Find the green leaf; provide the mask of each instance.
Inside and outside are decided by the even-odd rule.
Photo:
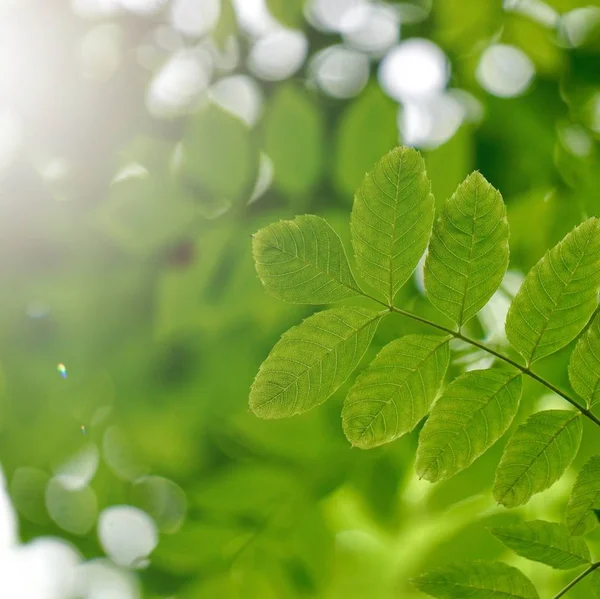
[[[265,114],[264,133],[264,150],[271,159],[274,167],[274,186],[286,195],[295,196],[308,194],[319,181],[324,163],[322,152],[324,146],[323,133],[324,127],[321,114],[318,107],[303,88],[292,84],[277,87]]]
[[[450,318],[460,327],[477,313],[489,300],[500,285],[507,268],[509,259],[508,237],[509,233],[505,207],[500,193],[488,183],[480,173],[476,172],[468,177],[444,205],[441,215],[434,226],[424,270],[425,286],[429,298],[433,305]]]
[[[571,356],[568,369],[569,379],[573,388],[586,402],[589,408],[600,402],[600,316],[596,316],[586,333],[579,340]]]
[[[519,570],[500,562],[487,562],[477,561],[462,564],[451,564],[422,575],[413,582],[419,590],[433,597],[440,599],[463,599],[467,597],[471,599],[539,599],[539,595],[530,580]]]
[[[416,471],[419,476],[433,482],[446,479],[466,468],[493,445],[506,432],[517,412],[522,390],[522,380],[520,372],[489,369],[468,372],[456,379],[446,388],[434,407],[420,434],[416,462]]]
[[[376,83],[372,83],[348,106],[339,122],[335,142],[335,150],[332,157],[334,183],[340,194],[350,200],[364,177],[382,155],[391,150],[398,144],[397,115],[398,109],[397,104],[387,96]]]
[[[260,279],[269,293],[283,300],[298,303],[325,304],[349,298],[358,295],[358,286],[351,272],[345,252],[339,237],[326,220],[316,216],[306,215],[297,217],[291,221],[280,221],[260,230],[253,238],[253,253],[257,271]]]
[[[281,23],[287,27],[296,28],[302,25],[303,19],[304,0],[267,0],[268,7],[272,15]]]
[[[426,248],[431,232],[434,213],[434,199],[430,191],[431,186],[426,174],[423,159],[415,149],[400,147],[386,154],[376,165],[373,171],[366,176],[356,194],[351,217],[351,231],[357,262],[362,274],[371,286],[385,296],[391,304],[396,293],[412,274]]]
[[[491,532],[506,546],[527,559],[543,563],[556,569],[569,569],[590,563],[591,559],[589,548],[583,540],[570,537],[565,525],[539,520],[504,527],[492,528]]]
[[[270,419],[288,417],[305,412],[320,404],[336,391],[356,367],[369,346],[382,314],[361,308],[338,308],[317,313],[286,332],[272,350],[260,368],[250,392],[250,407],[257,416]]]
[[[443,380],[449,361],[449,336],[408,335],[392,342],[383,348],[366,370],[359,376],[349,392],[345,402],[342,415],[344,432],[352,445],[366,449],[387,443],[411,431],[427,413]]]
[[[582,433],[582,426],[579,412],[560,410],[550,410],[536,413],[529,417],[517,430],[506,445],[503,456],[497,470],[493,493],[496,500],[507,507],[515,507],[526,503],[533,495],[550,487],[559,479],[575,457],[580,444]]]
[[[572,231],[537,263],[527,275],[509,310],[506,323],[506,332],[510,342],[529,364],[562,348],[575,338],[584,328],[597,306],[597,293],[600,282],[600,220],[591,217]]]
[[[242,121],[217,107],[211,105],[195,117],[187,131],[184,140],[184,158],[182,166],[185,179],[200,190],[206,190],[230,200],[245,196],[254,181],[258,163],[258,154],[251,141],[249,129]]]
[[[593,509],[600,506],[600,455],[594,455],[584,465],[579,473],[575,483],[567,506],[565,519],[570,535],[583,535],[591,532],[598,526],[598,519]]]

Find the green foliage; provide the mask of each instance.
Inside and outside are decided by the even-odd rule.
[[[430,191],[431,185],[426,176],[424,162],[417,151],[406,148],[398,148],[388,154],[378,162],[373,171],[367,175],[357,191],[351,216],[351,232],[358,266],[366,281],[391,303],[400,288],[412,274],[427,245],[431,231],[434,213],[434,198]]]
[[[573,388],[586,402],[589,407],[593,406],[600,401],[600,316],[595,317],[590,326],[583,336],[578,341],[569,361],[569,379]]]
[[[519,427],[506,446],[496,474],[493,492],[496,500],[507,507],[515,507],[526,503],[532,495],[548,488],[560,478],[575,457],[581,441],[582,429],[580,413],[562,410],[550,410],[536,413],[530,417]]]
[[[366,449],[387,443],[413,430],[427,413],[442,383],[449,361],[449,337],[417,335],[408,335],[387,345],[360,376],[348,393],[342,413],[344,433],[353,445]]]
[[[346,109],[340,120],[336,134],[333,172],[334,182],[340,193],[349,200],[363,179],[366,172],[370,171],[383,154],[391,150],[399,142],[396,124],[398,107],[395,102],[385,95],[379,86],[373,83]]]
[[[487,450],[506,432],[517,412],[522,390],[522,379],[520,371],[502,371],[495,369],[469,372],[457,378],[446,388],[434,407],[420,434],[416,462],[416,471],[419,476],[433,482],[449,478],[467,467]]]
[[[326,304],[356,296],[359,291],[358,286],[351,272],[345,252],[339,237],[324,219],[310,215],[296,217],[294,221],[283,221],[271,225],[258,232],[253,239],[253,254],[258,274],[267,291],[280,299],[296,303]]]
[[[284,418],[305,412],[320,404],[335,392],[357,366],[369,346],[381,317],[381,313],[359,308],[338,308],[317,313],[286,333],[275,346],[261,366],[253,385],[250,396],[250,407],[258,415],[264,418]]]
[[[415,586],[421,591],[438,599],[463,599],[467,597],[474,599],[489,599],[493,597],[500,599],[539,599],[539,595],[530,580],[517,569],[499,562],[479,562],[452,564],[423,575],[414,581]]]
[[[600,221],[592,217],[577,227],[543,257],[531,270],[510,307],[506,323],[506,333],[511,343],[529,364],[562,348],[581,333],[597,306],[597,294],[600,283]]]
[[[508,239],[509,233],[505,207],[500,193],[491,186],[479,172],[469,176],[457,189],[453,196],[444,204],[442,212],[434,227],[425,264],[425,285],[430,301],[443,313],[453,320],[460,328],[484,306],[499,287],[508,266],[509,254]]]
[[[253,182],[258,162],[258,154],[252,142],[248,128],[242,121],[217,107],[210,105],[195,117],[183,141],[184,155],[182,169],[185,178],[195,189],[204,190],[232,202],[241,198]]]
[[[596,455],[590,458],[584,465],[581,470],[574,485],[566,510],[565,519],[570,535],[583,535],[593,531],[598,525],[598,519],[593,510],[600,507],[600,456]]]
[[[520,555],[530,560],[540,562],[557,569],[570,569],[590,563],[591,559],[589,548],[583,540],[569,536],[565,525],[539,520],[504,527],[494,528],[490,531],[505,545]]]
[[[323,170],[323,126],[320,115],[310,97],[304,89],[292,84],[288,84],[277,89],[270,101],[264,125],[264,150],[273,162],[274,170],[274,186],[289,196],[304,196],[313,189],[318,182]]]

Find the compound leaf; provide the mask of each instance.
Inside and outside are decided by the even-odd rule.
[[[582,426],[579,412],[560,410],[550,410],[536,413],[529,417],[517,430],[506,445],[503,456],[497,470],[493,493],[496,500],[507,507],[515,507],[526,503],[533,495],[550,487],[559,479],[575,457],[581,441]]]
[[[412,582],[422,592],[439,599],[485,599],[539,599],[539,595],[531,582],[520,570],[500,562],[488,562],[477,561],[468,563],[452,564],[424,574]]]
[[[593,406],[600,401],[600,317],[596,316],[591,325],[584,335],[579,340],[571,356],[568,369],[569,375],[569,379],[573,388],[586,402],[589,407]]]
[[[370,344],[382,314],[362,308],[337,308],[316,313],[284,334],[261,366],[250,391],[250,407],[257,416],[269,419],[288,417],[305,412],[322,403],[335,392],[357,366]]]
[[[538,262],[527,275],[509,310],[506,323],[506,332],[510,342],[529,364],[562,348],[579,335],[591,317],[597,305],[597,292],[600,285],[600,221],[596,218],[590,218],[573,230]]]
[[[582,535],[593,531],[598,526],[598,520],[597,516],[594,512],[594,508],[600,507],[600,455],[595,455],[588,460],[580,471],[573,488],[567,507],[565,519],[570,535]]]
[[[566,526],[556,523],[537,520],[504,527],[492,528],[491,532],[506,546],[527,559],[543,563],[556,569],[569,569],[590,563],[591,559],[589,548],[583,540],[569,536]]]
[[[449,336],[408,335],[390,343],[383,348],[366,370],[362,372],[349,392],[342,413],[344,433],[353,445],[366,449],[387,443],[412,430],[427,413],[442,383],[449,361]]]
[[[460,326],[474,316],[489,300],[500,285],[507,268],[509,259],[509,230],[504,203],[500,194],[478,171],[467,177],[444,206],[440,218],[435,222],[424,269],[425,285],[428,296],[433,305]]]
[[[432,229],[434,213],[434,200],[422,157],[415,149],[399,147],[386,154],[375,166],[374,170],[366,176],[356,194],[351,217],[351,231],[357,262],[362,274],[369,284],[392,302],[396,293],[412,274],[427,246]]]
[[[296,303],[324,304],[346,299],[358,295],[359,288],[351,272],[342,243],[338,235],[324,219],[311,215],[297,216],[294,220],[274,223],[260,230],[253,238],[253,253],[258,275],[266,289],[269,293],[283,300]]]
[[[420,434],[416,462],[416,469],[418,476],[433,482],[449,478],[467,467],[486,451],[506,432],[517,412],[522,390],[522,380],[520,372],[490,369],[468,372],[454,380],[445,390],[434,406]]]

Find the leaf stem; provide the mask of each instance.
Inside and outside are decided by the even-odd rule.
[[[572,405],[591,421],[600,427],[600,418],[584,406],[554,385],[539,375],[534,372],[528,367],[520,364],[512,359],[476,340],[470,338],[457,331],[429,320],[425,318],[391,305],[387,305],[380,300],[366,293],[362,292],[364,296],[388,308],[390,312],[394,312],[411,319],[444,332],[473,346],[499,359],[512,366],[558,395]]]
[[[552,599],[558,599],[562,597],[582,580],[597,569],[600,568],[600,561],[591,565],[584,571],[573,580],[564,588],[557,594]]]

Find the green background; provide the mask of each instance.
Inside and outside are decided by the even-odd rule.
[[[377,80],[377,60],[372,61],[370,81],[358,96],[340,101],[311,86],[306,66],[284,81],[258,82],[264,97],[263,115],[253,128],[211,103],[169,118],[152,118],[144,101],[155,72],[139,66],[136,51],[168,17],[168,8],[148,17],[121,11],[109,18],[85,19],[74,13],[69,2],[13,2],[0,9],[0,28],[13,33],[0,39],[0,61],[24,57],[24,64],[0,97],[0,104],[20,113],[23,138],[17,154],[0,171],[0,459],[19,518],[22,541],[49,535],[67,539],[88,560],[104,554],[93,526],[71,524],[81,508],[71,507],[65,524],[49,516],[44,495],[46,481],[67,458],[93,442],[102,456],[91,485],[99,511],[114,504],[145,505],[133,480],[148,473],[172,480],[185,494],[188,512],[179,530],[161,533],[159,545],[138,575],[144,598],[232,598],[417,599],[409,580],[428,568],[463,558],[505,559],[531,576],[544,598],[556,592],[573,576],[512,557],[485,529],[498,523],[537,518],[560,520],[578,468],[599,446],[597,432],[586,422],[581,452],[560,483],[516,511],[495,508],[490,489],[504,440],[455,479],[433,486],[416,478],[412,470],[418,432],[368,453],[351,447],[341,432],[341,406],[347,385],[313,412],[285,421],[261,421],[248,411],[248,392],[257,369],[283,331],[311,313],[313,308],[286,305],[266,295],[253,271],[250,235],[272,221],[310,212],[327,218],[350,249],[348,220],[354,190],[376,159],[399,142],[396,102],[382,92]],[[600,214],[600,29],[592,27],[582,45],[572,47],[558,23],[550,26],[492,0],[412,2],[425,15],[418,22],[403,24],[401,38],[424,37],[440,45],[452,66],[449,86],[470,92],[483,109],[480,121],[463,124],[448,142],[424,152],[438,207],[469,172],[478,168],[505,196],[511,230],[511,271],[526,272],[549,248],[585,217]],[[536,76],[523,96],[503,99],[485,92],[474,75],[482,50],[492,42],[512,44],[527,54],[535,66]],[[75,49],[80,38],[98,26],[112,26],[120,38],[119,62],[108,77],[85,79]],[[339,35],[316,30],[304,20],[300,0],[271,1],[271,12],[285,24],[304,30],[312,53],[340,42]],[[367,360],[390,339],[426,328],[394,316],[379,329]],[[442,322],[412,279],[402,291],[398,304]],[[568,348],[538,364],[539,372],[566,389]],[[526,382],[519,420],[543,405],[562,405],[533,383]],[[249,205],[263,151],[273,161],[274,177],[270,190]],[[218,47],[239,31],[230,4],[223,0],[221,19],[212,35]],[[548,0],[547,4],[560,15],[595,2]],[[146,172],[114,183],[115,174],[134,161]],[[51,176],[42,168],[58,159],[69,164],[67,175]],[[574,150],[565,130],[585,139],[585,154]],[[241,73],[245,72],[249,41],[240,33]],[[14,482],[25,467],[36,469],[23,487]],[[583,584],[568,596],[585,599],[591,591]],[[59,362],[68,368],[66,380],[56,371]],[[464,369],[464,362],[453,360],[454,374]],[[470,333],[486,335],[476,321]],[[600,535],[591,544],[600,557]]]

